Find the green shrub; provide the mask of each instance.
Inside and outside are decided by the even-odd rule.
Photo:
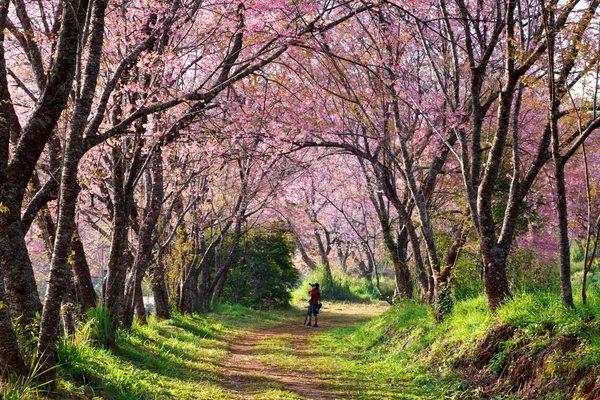
[[[290,304],[291,296],[290,291],[300,277],[298,270],[294,268],[292,261],[292,255],[295,249],[294,241],[286,231],[276,225],[265,229],[257,229],[247,234],[240,243],[237,257],[231,271],[231,275],[227,281],[221,298],[223,302],[261,309],[281,308]]]
[[[584,249],[578,242],[574,241],[572,246],[571,247],[570,252],[571,262],[580,262],[584,260]],[[583,245],[586,243],[582,243]]]
[[[53,381],[46,378],[48,372],[57,367],[43,370],[42,366],[36,356],[37,351],[33,351],[33,355],[30,360],[30,364],[26,375],[19,375],[12,373],[7,374],[5,382],[0,381],[0,399],[5,400],[18,400],[39,398],[40,395],[48,392],[49,386]]]
[[[453,294],[458,300],[476,297],[483,292],[483,283],[481,278],[482,270],[482,265],[480,260],[477,256],[465,251],[463,251],[457,261],[455,267],[450,285]]]

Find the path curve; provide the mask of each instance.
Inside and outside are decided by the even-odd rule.
[[[383,311],[385,307],[379,304],[371,305],[333,304],[323,310],[320,320],[319,328],[306,327],[299,324],[284,324],[269,328],[263,331],[248,332],[234,342],[230,347],[230,354],[224,361],[222,370],[225,375],[224,386],[235,399],[250,399],[257,395],[254,387],[262,381],[268,381],[288,391],[292,392],[300,398],[310,400],[333,400],[341,398],[338,394],[327,388],[324,382],[313,374],[308,367],[300,370],[289,371],[266,364],[255,354],[256,347],[259,342],[285,335],[290,335],[294,338],[291,345],[295,353],[306,352],[310,337],[321,330],[364,322]]]

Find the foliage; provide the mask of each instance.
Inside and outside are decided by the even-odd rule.
[[[41,317],[39,313],[37,313],[34,319],[29,323],[24,323],[20,317],[15,318],[14,321],[15,331],[20,345],[21,355],[23,359],[32,362],[35,360],[37,352],[37,342],[39,338],[39,334],[40,328],[39,324]]]
[[[300,274],[294,267],[292,261],[292,256],[295,246],[293,239],[283,230],[274,225],[267,229],[256,229],[248,233],[241,241],[235,263],[232,267],[231,275],[226,284],[221,299],[226,302],[261,309],[280,308],[289,305],[291,298],[290,290],[298,281]]]
[[[348,282],[350,291],[354,294],[362,298],[370,300],[382,300],[376,286],[375,278],[371,277],[371,278],[362,277],[354,278],[348,276],[345,278]],[[393,298],[395,285],[394,279],[388,278],[380,277],[380,287],[384,295],[389,298]]]
[[[168,267],[165,274],[166,283],[170,293],[174,296],[177,292],[186,267],[190,264],[194,256],[193,251],[193,244],[184,226],[180,226],[176,232],[175,238],[169,252],[165,257],[165,263]]]
[[[540,261],[540,256],[535,250],[524,248],[516,248],[511,254],[507,262],[507,269],[512,287],[517,291],[521,290],[525,291],[536,290],[549,290],[557,287],[559,283],[559,268],[555,263],[551,263]]]
[[[453,294],[459,300],[478,296],[483,291],[482,274],[483,267],[480,259],[475,251],[462,251],[460,256],[457,260],[450,286]]]
[[[583,240],[581,244],[576,241],[575,240],[570,249],[571,262],[582,262],[584,259],[585,242]]]

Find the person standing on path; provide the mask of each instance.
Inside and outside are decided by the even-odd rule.
[[[308,315],[309,319],[308,326],[312,326],[312,316],[314,315],[315,322],[313,327],[318,327],[318,321],[317,317],[319,310],[319,302],[320,298],[319,283],[310,284],[312,288],[309,292],[310,297],[309,304]]]

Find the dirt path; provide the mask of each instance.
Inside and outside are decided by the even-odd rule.
[[[276,326],[262,331],[247,333],[235,342],[230,348],[230,354],[223,364],[223,370],[225,374],[225,387],[235,399],[249,399],[260,395],[261,389],[266,387],[284,390],[299,399],[316,399],[331,400],[340,398],[337,394],[327,389],[325,383],[319,379],[307,368],[291,371],[282,369],[263,363],[255,353],[257,344],[264,340],[282,337],[292,337],[292,347],[297,356],[308,357],[310,350],[308,344],[311,336],[321,330],[336,327],[350,325],[366,321],[387,308],[381,304],[334,304],[323,309],[319,319],[319,328],[313,328],[302,326],[300,321],[296,324],[288,324]]]

